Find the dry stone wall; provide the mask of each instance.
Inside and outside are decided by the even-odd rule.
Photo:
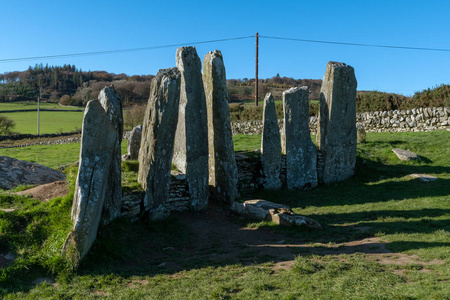
[[[356,115],[356,124],[364,126],[365,132],[408,132],[406,131],[420,132],[450,129],[450,107],[431,107],[429,108],[417,108],[409,110],[401,110],[381,111],[358,113]],[[231,123],[233,135],[240,134],[255,135],[262,134],[263,123],[260,119],[253,121],[240,121]],[[309,126],[311,134],[316,135],[317,131],[317,117],[314,116],[309,118]],[[284,119],[278,119],[278,124],[281,132],[284,123]]]
[[[418,108],[407,110],[377,111],[373,112],[357,113],[357,123],[364,127],[366,132],[399,132],[412,131],[416,132],[421,131],[428,131],[450,129],[450,107],[431,107],[426,108]]]

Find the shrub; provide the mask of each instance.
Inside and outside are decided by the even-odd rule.
[[[15,122],[11,119],[3,115],[0,115],[0,134],[11,134],[11,130],[15,127]]]
[[[141,104],[137,103],[138,104],[134,104],[130,107],[129,108],[124,110],[124,127],[131,130],[132,129],[136,126],[138,125],[142,125],[143,123],[144,116],[145,114],[146,104],[140,103]]]

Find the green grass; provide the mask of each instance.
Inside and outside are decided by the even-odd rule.
[[[53,133],[69,132],[81,130],[83,117],[83,112],[69,111],[40,111],[40,134]],[[13,113],[5,113],[2,114],[15,121],[15,126],[12,131],[24,134],[37,134],[37,112],[15,112]]]
[[[30,110],[32,109],[37,111],[37,102],[24,101],[20,101],[18,102],[4,102],[0,103],[0,111],[25,110]],[[48,102],[41,102],[40,105],[40,109],[44,109],[65,110],[83,110],[84,108],[64,106],[60,106],[58,103]]]
[[[227,263],[217,265],[206,259],[183,261],[184,270],[171,273],[157,266],[161,262],[151,256],[145,261],[138,260],[145,247],[150,247],[155,255],[167,247],[184,248],[196,233],[193,229],[182,225],[175,217],[158,224],[142,220],[135,223],[119,220],[104,230],[77,272],[70,272],[58,252],[70,224],[70,199],[57,199],[45,203],[0,193],[0,208],[18,208],[10,213],[0,212],[0,250],[14,249],[19,256],[14,264],[0,270],[0,296],[9,299],[95,299],[99,298],[122,299],[386,299],[447,299],[450,294],[450,158],[450,131],[439,131],[426,133],[367,133],[367,143],[358,145],[357,173],[355,177],[344,182],[321,186],[313,191],[262,191],[253,197],[290,205],[294,211],[315,219],[321,223],[323,230],[319,231],[280,227],[270,222],[252,222],[236,219],[242,225],[286,235],[286,243],[300,244],[305,246],[298,251],[299,255],[288,270],[273,271],[274,262],[257,263],[250,265]],[[404,265],[383,264],[364,253],[344,254],[345,246],[338,247],[333,254],[316,254],[329,246],[375,236],[387,241],[386,247],[396,255],[417,255],[417,262]],[[246,152],[259,148],[260,136],[235,136],[235,150]],[[390,150],[395,147],[410,149],[421,155],[421,161],[401,162]],[[410,173],[426,173],[439,177],[435,182],[425,183],[409,177]],[[55,277],[58,286],[49,284],[31,285],[32,280],[39,276]],[[135,172],[136,163],[123,164],[123,170],[128,173]],[[250,248],[244,248],[241,257],[253,257],[256,253]],[[174,255],[174,260],[182,260],[183,250]],[[69,168],[72,183],[75,175]]]
[[[25,147],[7,148],[0,149],[0,156],[7,156],[22,160],[38,163],[53,168],[55,168],[73,163],[79,160],[80,143],[68,143],[70,144],[48,145],[37,145]],[[122,140],[122,154],[127,153],[127,140]]]

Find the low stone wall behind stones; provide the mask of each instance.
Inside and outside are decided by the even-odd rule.
[[[428,131],[450,129],[450,107],[441,107],[437,108],[433,108],[421,108],[409,110],[402,110],[384,111],[357,113],[357,125],[362,125],[366,132],[393,132],[416,131]],[[232,122],[232,128],[233,134],[244,134],[253,135],[262,133],[263,124],[261,120],[256,121],[250,121]],[[310,123],[309,123],[311,134],[316,134],[318,117],[310,117]],[[281,131],[284,122],[281,118],[278,122]]]

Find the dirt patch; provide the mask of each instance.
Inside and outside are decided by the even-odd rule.
[[[66,196],[69,192],[66,181],[58,181],[46,184],[37,186],[33,188],[21,191],[14,194],[21,195],[25,195],[35,199],[39,199],[41,201],[47,201],[54,198]]]
[[[139,261],[145,261],[164,272],[175,273],[179,271],[202,266],[220,266],[234,264],[250,265],[273,262],[272,270],[275,274],[280,271],[291,269],[295,261],[295,257],[299,255],[317,255],[322,256],[329,255],[338,257],[342,254],[365,253],[367,258],[382,264],[406,265],[415,264],[424,265],[445,263],[441,261],[422,262],[418,256],[394,253],[386,248],[387,242],[377,237],[373,237],[337,244],[305,243],[299,240],[295,241],[287,236],[262,228],[255,229],[241,226],[234,215],[225,208],[221,207],[210,207],[206,212],[185,212],[172,214],[181,222],[183,226],[190,227],[194,233],[190,243],[182,246],[165,245],[163,249],[155,250],[150,242],[143,247],[150,250]],[[370,228],[361,228],[361,231],[368,231]]]

